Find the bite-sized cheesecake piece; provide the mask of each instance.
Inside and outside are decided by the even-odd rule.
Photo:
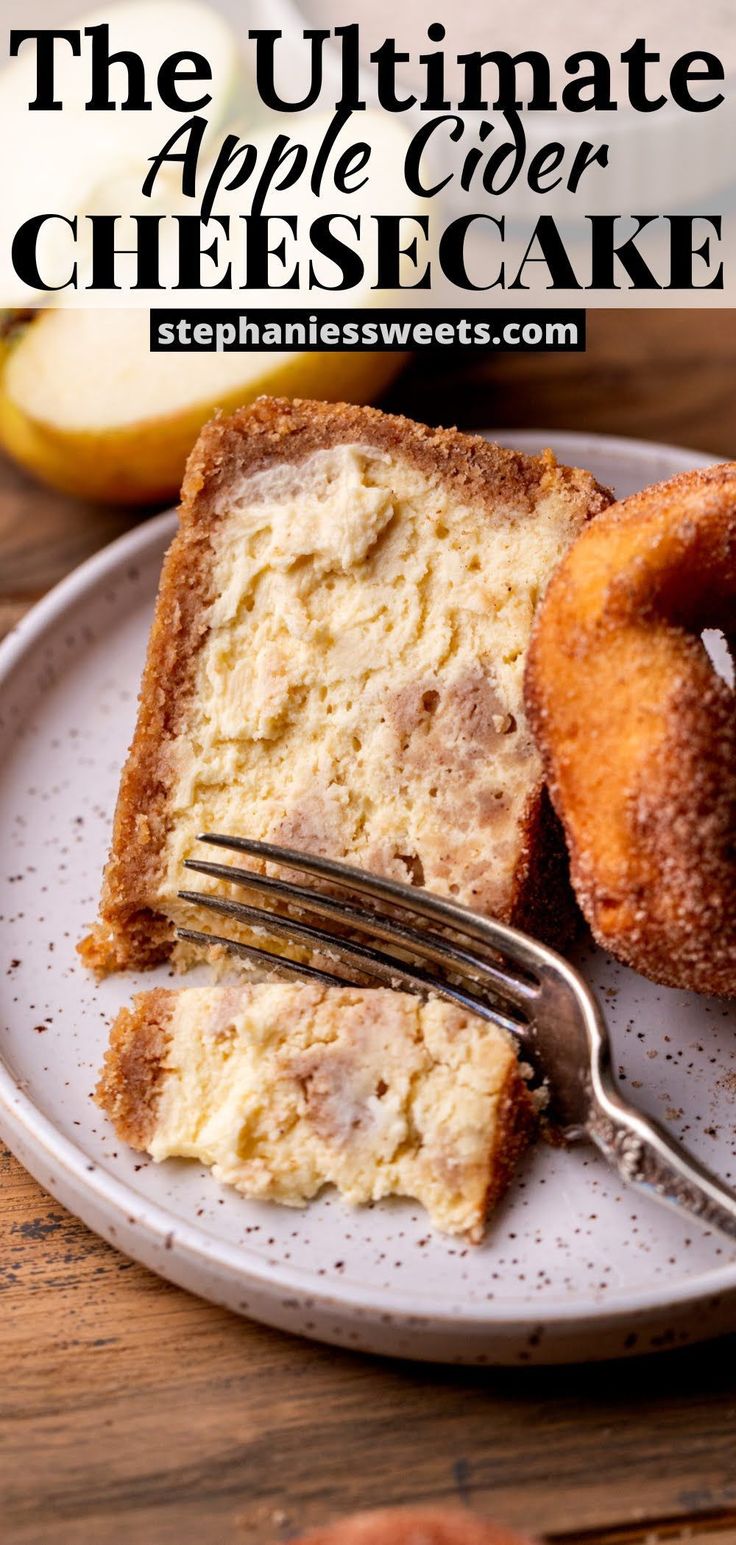
[[[99,923],[82,952],[97,970],[145,966],[172,952],[175,921],[198,922],[177,896],[198,833],[208,830],[253,837],[320,852],[455,898],[482,912],[558,938],[568,896],[564,845],[544,792],[541,763],[524,714],[523,671],[533,614],[551,573],[588,516],[611,501],[587,473],[558,466],[550,453],[531,458],[453,431],[435,430],[364,407],[262,399],[249,408],[207,425],[193,450],[183,486],[180,529],[165,561],[144,675],[136,731],[121,784]]]
[[[296,1540],[293,1545],[533,1545],[528,1538],[464,1509],[421,1506],[387,1508],[355,1513],[313,1530]]]
[[[299,1206],[331,1183],[354,1205],[393,1195],[415,1198],[426,1208],[437,1228],[479,1241],[487,1214],[504,1190],[533,1126],[534,1109],[510,1035],[449,1003],[384,989],[243,983],[237,986],[142,993],[115,1021],[96,1097],[124,1140],[158,1160],[176,1156],[196,1159],[211,1167],[214,1175],[249,1197]]]

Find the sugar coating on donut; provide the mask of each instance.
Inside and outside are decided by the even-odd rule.
[[[736,464],[729,463],[684,475],[635,495],[597,516],[576,540],[553,578],[535,623],[524,682],[527,712],[543,756],[551,796],[566,832],[576,895],[597,939],[625,962],[663,984],[710,993],[736,996],[736,701],[733,685],[716,672],[701,637],[704,628],[720,628],[732,648],[736,635]]]

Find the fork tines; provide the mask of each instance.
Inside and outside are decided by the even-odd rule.
[[[226,864],[192,859],[185,861],[187,869],[248,891],[262,899],[263,905],[254,905],[210,892],[180,891],[180,899],[229,919],[253,932],[288,941],[319,961],[292,959],[259,945],[196,929],[179,928],[179,937],[201,944],[216,944],[274,974],[290,974],[339,986],[377,980],[392,987],[444,997],[524,1038],[539,990],[533,941],[505,925],[483,918],[457,903],[337,861],[247,838],[205,833],[200,841],[284,868],[349,893],[348,899],[311,886]],[[321,964],[326,960],[347,968],[345,974],[334,973]],[[365,937],[391,945],[391,953],[363,941]],[[440,932],[427,927],[428,922],[439,926]]]

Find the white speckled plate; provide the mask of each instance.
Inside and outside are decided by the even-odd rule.
[[[94,916],[119,771],[132,729],[136,695],[162,554],[175,525],[168,513],[137,529],[83,566],[36,608],[0,650],[0,1130],[17,1155],[48,1190],[116,1246],[170,1279],[231,1309],[293,1331],[352,1347],[410,1357],[476,1362],[528,1363],[600,1358],[670,1346],[736,1326],[736,1248],[626,1191],[592,1150],[536,1148],[492,1223],[486,1245],[475,1249],[432,1234],[420,1209],[400,1202],[352,1212],[332,1193],[302,1212],[246,1202],[218,1186],[196,1165],[172,1162],[157,1166],[122,1148],[90,1098],[111,1017],[142,983],[131,978],[95,984],[75,956],[75,943]],[[661,990],[587,947],[582,966],[604,999],[624,1088],[728,1179],[736,1173],[736,1006]],[[528,432],[501,437],[525,450],[552,443],[560,458],[587,466],[622,495],[705,460],[692,453],[623,440]]]

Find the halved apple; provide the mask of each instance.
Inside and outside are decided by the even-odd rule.
[[[174,353],[149,351],[149,312],[127,307],[122,292],[114,309],[90,309],[91,296],[77,295],[68,306],[38,311],[8,327],[0,351],[0,444],[27,468],[59,489],[89,498],[126,503],[161,501],[179,489],[186,457],[202,424],[218,408],[230,410],[263,394],[310,397],[366,403],[378,395],[402,366],[402,354],[385,351]],[[408,194],[402,171],[408,135],[383,114],[360,114],[359,139],[370,141],[372,177],[352,196],[330,192],[328,210],[363,216],[368,248],[376,211],[412,216],[426,206]],[[326,207],[304,177],[297,187],[271,190],[269,210],[298,214],[300,290],[213,292],[215,304],[267,308],[277,317],[279,302],[290,307],[319,307],[331,298],[309,288],[309,261],[305,246],[312,219]],[[411,302],[411,291],[388,294],[376,288],[376,251],[364,251],[365,279],[343,297],[351,309]],[[114,188],[98,189],[94,207],[145,208],[136,184],[127,178]],[[313,158],[318,154],[332,118],[317,113],[299,121],[298,137]],[[152,210],[165,214],[189,209],[176,183],[157,180]],[[215,209],[230,216],[235,231],[249,191],[224,187],[218,196]],[[273,145],[274,126],[249,134],[261,165]],[[137,299],[137,305],[170,306],[174,295],[164,291]],[[177,305],[186,310],[204,304],[202,294],[175,292]],[[173,256],[171,244],[162,255],[162,273]],[[176,273],[167,273],[166,283],[173,289]]]
[[[150,353],[148,312],[126,310],[48,310],[9,327],[0,349],[0,444],[27,469],[59,489],[83,497],[121,503],[155,503],[177,493],[187,456],[202,424],[218,406],[229,411],[263,393],[365,402],[378,395],[400,366],[401,355],[386,353],[221,353],[186,355]]]

